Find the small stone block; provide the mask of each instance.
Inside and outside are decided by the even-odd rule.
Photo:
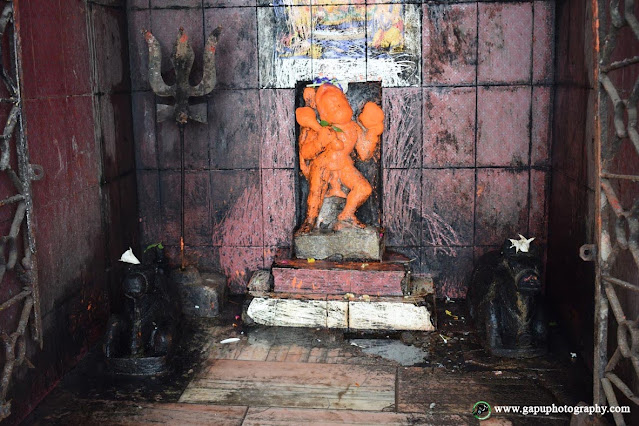
[[[209,318],[218,316],[226,300],[226,277],[220,274],[212,273],[200,274],[200,279],[194,282],[184,283],[177,283],[182,301],[182,309],[185,316],[190,317],[200,317]]]
[[[196,267],[192,266],[188,266],[184,269],[180,269],[180,268],[172,270],[170,276],[172,281],[176,283],[178,286],[192,284],[196,284],[200,282],[202,278],[200,272]]]
[[[270,326],[309,327],[326,327],[327,323],[327,302],[324,300],[306,300],[263,298],[254,298],[248,308],[247,313],[249,317],[259,324]]]
[[[434,285],[432,277],[413,277],[411,280],[411,291],[412,295],[419,296],[423,296],[434,293]]]
[[[259,270],[254,272],[248,284],[248,289],[251,294],[255,293],[259,293],[270,292],[273,286],[273,277],[269,270]]]
[[[276,262],[272,269],[274,280],[274,291],[278,293],[282,292],[308,294],[321,292],[325,294],[340,294],[351,293],[381,296],[403,296],[402,283],[406,276],[406,271],[401,264],[373,262],[369,263],[316,261],[311,263],[299,260],[291,260],[285,262]]]
[[[351,301],[349,304],[349,328],[356,330],[404,330],[433,331],[435,328],[431,321],[431,314],[425,306],[417,306],[412,303],[406,303],[401,301],[393,302],[389,301],[385,302],[363,302]]]
[[[332,258],[336,258],[342,260],[381,260],[383,249],[383,233],[378,229],[374,227],[367,227],[362,229],[358,228],[343,229],[338,231],[326,230],[314,230],[310,232],[296,234],[294,238],[295,256],[301,259],[313,258],[318,260]]]

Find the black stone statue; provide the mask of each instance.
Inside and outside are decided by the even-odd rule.
[[[514,240],[506,240],[501,251],[488,252],[479,259],[479,263],[473,273],[467,296],[470,313],[475,322],[486,349],[493,355],[503,357],[522,358],[538,356],[546,353],[547,325],[542,300],[541,263],[539,246],[531,244],[527,251],[521,251]]]
[[[165,275],[163,264],[163,250],[155,248],[155,261],[150,264],[130,265],[122,284],[125,300],[124,312],[111,315],[107,328],[104,346],[104,352],[109,366],[115,372],[134,375],[155,374],[163,372],[177,340],[178,327],[181,314],[179,296]]]

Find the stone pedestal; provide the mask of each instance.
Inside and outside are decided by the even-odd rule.
[[[314,228],[309,232],[299,232],[294,235],[293,258],[276,260],[270,274],[260,271],[254,275],[249,284],[249,293],[253,298],[245,311],[245,317],[259,324],[279,326],[324,327],[360,330],[432,330],[431,309],[425,305],[432,294],[411,296],[409,260],[400,256],[390,260],[384,255],[384,235],[381,226],[381,179],[380,156],[375,154],[380,140],[383,112],[379,107],[381,103],[381,85],[377,83],[353,83],[345,94],[331,85],[321,85],[316,92],[306,82],[298,82],[296,97],[296,116],[299,125],[298,142],[301,163],[310,166],[311,174],[298,180],[297,218],[305,231],[313,223]],[[337,220],[340,214],[354,213],[361,223],[368,224],[365,228],[348,227]],[[314,117],[322,124],[338,123],[344,130],[336,126],[313,135],[317,128]],[[319,193],[310,191],[309,182],[319,180],[323,189]],[[347,198],[353,194],[357,210],[345,209]],[[351,130],[357,123],[348,119],[352,114],[361,126],[356,136]],[[348,155],[354,160],[352,165],[344,163]],[[313,159],[301,154],[315,152]],[[342,149],[332,142],[343,141]]]
[[[311,258],[318,260],[326,259],[339,261],[344,260],[370,260],[381,261],[383,252],[383,234],[378,228],[367,227],[362,229],[358,228],[343,229],[338,231],[316,229],[308,233],[299,233],[294,236],[294,245],[295,257],[301,259]]]
[[[407,259],[401,256],[393,256],[391,260],[379,262],[352,262],[310,261],[303,259],[284,259],[275,261],[271,275],[264,271],[256,271],[249,284],[250,294],[253,298],[245,313],[255,323],[273,326],[337,328],[355,330],[416,330],[427,331],[434,330],[432,315],[434,311],[434,293],[428,292],[426,284],[416,280],[411,282]],[[413,287],[420,288],[418,295],[411,295]]]

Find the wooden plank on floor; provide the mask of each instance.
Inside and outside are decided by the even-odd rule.
[[[247,345],[246,339],[241,340],[237,342],[228,343],[224,344],[219,343],[222,339],[215,341],[211,346],[208,358],[209,360],[220,359],[236,359],[242,352]]]
[[[413,367],[404,367],[399,369],[398,389],[398,407],[400,412],[435,413],[470,413],[474,404],[479,401],[485,401],[491,405],[549,406],[557,402],[551,393],[535,381],[511,371],[480,371],[457,373]],[[561,416],[547,416],[541,415],[545,420],[556,420]]]
[[[326,348],[315,347],[310,350],[309,357],[307,361],[309,363],[323,363],[326,361],[328,350],[327,348]]]
[[[340,357],[342,350],[341,348],[335,348],[333,349],[329,349],[327,353],[326,361],[324,362],[331,364],[338,364],[337,359]]]
[[[74,399],[74,404],[52,412],[36,420],[32,425],[50,425],[54,424],[67,425],[145,425],[170,424],[181,425],[200,425],[241,426],[248,407],[242,406],[222,406],[191,404],[167,403],[138,403],[123,401],[89,400]]]
[[[241,360],[262,361],[266,361],[268,355],[271,348],[269,345],[263,344],[247,344],[240,353],[235,359]]]
[[[267,357],[266,361],[272,361],[281,362],[285,360],[289,350],[288,346],[279,345],[271,347]]]
[[[290,348],[285,359],[285,362],[305,362],[308,358],[311,349],[300,346],[293,344]]]
[[[368,425],[428,425],[457,426],[475,424],[468,416],[442,414],[438,415],[383,412],[373,412],[342,410],[307,409],[260,407],[250,407],[246,417],[243,426],[296,425],[355,425],[359,426]]]
[[[238,360],[216,360],[201,375],[190,383],[180,398],[180,402],[260,406],[363,410],[380,411],[395,406],[395,368],[386,366],[381,367],[334,364],[320,364],[242,361]]]

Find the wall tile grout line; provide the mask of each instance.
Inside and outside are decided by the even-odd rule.
[[[264,164],[264,137],[261,111],[263,111],[263,103],[264,89],[260,89],[262,76],[261,72],[260,49],[259,50],[260,42],[259,19],[258,9],[256,6],[254,15],[256,32],[256,52],[257,84],[258,88],[257,95],[259,108],[258,115],[258,126],[261,126],[257,133],[263,138],[258,141],[258,154],[257,163],[259,170],[259,179],[261,203],[262,233],[261,244],[262,259],[261,263],[262,267],[267,267],[266,262],[266,228],[267,224],[265,211],[267,207],[265,202],[264,191],[264,175],[265,171]]]
[[[364,63],[365,81],[368,81],[368,63],[369,54],[368,31],[368,11],[369,5],[368,0],[365,0],[364,5]],[[381,145],[380,147],[380,153],[381,151]]]
[[[478,85],[479,75],[479,39],[480,35],[479,16],[479,3],[475,3],[476,21],[476,29],[475,52],[475,105],[474,140],[474,181],[473,204],[473,234],[472,238],[473,246],[476,246],[477,242],[477,205],[478,179],[477,156],[477,152],[479,133],[479,124],[478,120],[479,104],[479,89]],[[475,254],[473,249],[473,263],[475,263]]]
[[[423,170],[424,160],[424,146],[425,142],[424,127],[424,111],[425,107],[424,96],[424,88],[419,88],[419,95],[420,105],[419,114],[419,124],[420,128],[419,135],[421,139],[420,142],[420,154],[418,160],[419,169],[418,171],[419,175],[420,191],[419,208],[421,213],[420,218],[420,222],[418,225],[418,238],[421,243],[421,245],[418,251],[418,270],[420,271],[424,270],[425,266],[423,263],[425,249],[424,248],[425,233],[424,228],[423,196],[424,188],[424,174]],[[423,79],[423,67],[420,73],[420,79]],[[423,26],[423,12],[421,17]],[[420,8],[420,12],[422,12],[424,8]]]
[[[423,2],[417,1],[410,1],[402,2],[388,1],[356,3],[346,1],[342,2],[315,2],[300,4],[299,7],[312,6],[331,6],[372,5],[370,6],[383,5],[411,4],[420,5],[468,5],[473,3],[496,4],[508,3],[511,4],[527,4],[533,1],[548,3],[554,2],[554,0],[478,0],[474,1],[462,0],[424,0]],[[266,4],[256,4],[248,5],[209,5],[205,4],[201,6],[150,6],[146,7],[142,6],[128,6],[126,10],[131,11],[156,10],[174,10],[197,9],[201,7],[205,9],[249,8],[266,8],[281,7],[272,3]],[[105,7],[122,8],[118,6],[100,5]]]
[[[528,131],[528,140],[529,144],[528,149],[528,195],[527,204],[528,202],[527,211],[527,236],[530,237],[531,230],[530,229],[531,226],[530,219],[532,208],[532,172],[530,168],[532,163],[533,127],[533,117],[534,89],[533,85],[534,79],[534,52],[535,46],[534,39],[535,29],[535,4],[534,1],[530,3],[532,15],[531,22],[531,35],[530,68],[530,95]]]
[[[156,180],[157,186],[158,201],[156,206],[156,210],[159,220],[157,227],[158,235],[153,236],[159,239],[162,232],[160,224],[165,223],[163,212],[163,204],[164,202],[162,194],[161,173],[160,164],[161,166],[160,153],[160,144],[158,136],[159,132],[158,133],[157,112],[157,101],[156,96],[151,89],[152,96],[151,97],[152,106],[151,110],[153,115],[152,119],[154,130],[155,152],[156,156],[157,172]],[[153,31],[153,22],[154,18],[149,9],[148,14],[149,30]],[[144,49],[147,46],[144,46],[142,55],[148,55],[148,50]],[[142,70],[142,75],[144,76],[148,70]],[[145,241],[147,244],[149,241]]]
[[[207,208],[208,212],[206,220],[207,220],[208,224],[207,230],[212,234],[213,226],[213,198],[211,195],[213,186],[211,170],[212,166],[212,139],[210,133],[210,126],[207,125],[207,151],[208,177],[207,181],[208,185],[208,195],[207,193],[208,201]],[[202,33],[204,46],[206,44],[207,36],[207,25],[204,4],[204,0],[201,1],[202,12],[202,16],[203,28]],[[206,101],[207,119],[207,123],[209,122],[210,112],[210,107],[209,96],[207,96]],[[213,238],[210,234],[208,237]]]
[[[551,167],[547,165],[516,166],[506,165],[491,165],[472,167],[474,166],[453,165],[449,166],[436,166],[414,167],[384,167],[388,170],[409,170],[413,169],[432,170],[470,170],[474,169],[519,171],[520,172],[530,169],[540,171],[551,171]],[[239,168],[184,168],[188,172],[217,171],[257,171],[261,169],[257,167]],[[179,172],[180,168],[170,167],[161,168],[153,167],[141,167],[134,169],[141,171],[154,171],[167,172],[165,171]],[[275,170],[285,170],[294,171],[294,168],[286,167],[264,167]]]
[[[383,86],[383,89],[420,88],[445,89],[470,88],[480,87],[489,88],[493,87],[500,88],[529,88],[531,84],[519,82],[509,82],[507,83],[493,82],[488,83],[448,84],[430,84],[397,86]],[[295,87],[281,86],[265,86],[263,87],[258,84],[258,86],[243,87],[225,86],[220,87],[216,86],[215,91],[220,92],[227,91],[232,92],[251,91],[268,89],[279,90],[288,90],[295,89]],[[84,97],[92,95],[92,93],[86,93],[82,94],[62,95],[49,95],[25,97],[24,100],[32,100],[54,98]],[[534,87],[554,87],[554,83],[536,82],[531,85]],[[132,94],[143,93],[149,93],[151,89],[142,89],[138,88],[131,91]],[[129,94],[129,92],[123,92],[115,91],[109,94],[115,95],[120,94]],[[588,89],[588,87],[578,85],[568,86],[571,87]],[[209,95],[204,97],[209,100],[213,96]],[[98,93],[102,95],[107,93]]]

